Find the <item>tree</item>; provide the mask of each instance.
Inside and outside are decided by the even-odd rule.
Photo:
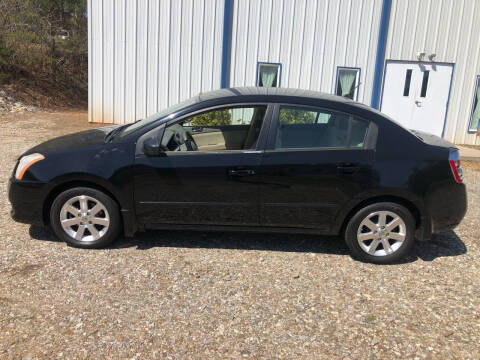
[[[315,117],[316,113],[314,112],[284,108],[280,112],[280,123],[283,124],[313,124],[315,121]]]
[[[36,86],[42,88],[47,95],[54,88],[53,96],[75,99],[86,99],[88,86],[88,30],[86,13],[87,7],[86,0],[0,0],[0,85],[7,83],[20,83],[25,86]],[[61,32],[69,36],[60,37]]]
[[[231,125],[232,121],[231,120],[231,111],[226,109],[224,110],[212,111],[198,115],[193,117],[191,121],[191,126],[212,126]]]

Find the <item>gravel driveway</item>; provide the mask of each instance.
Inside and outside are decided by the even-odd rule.
[[[23,115],[0,115],[0,359],[68,358],[106,359],[189,358],[208,359],[307,358],[318,359],[399,358],[403,359],[480,358],[480,167],[468,166],[465,170],[469,196],[469,211],[462,224],[454,231],[435,236],[430,243],[417,243],[413,255],[402,264],[387,266],[364,264],[351,259],[345,246],[339,238],[298,235],[280,235],[157,231],[138,234],[134,239],[122,239],[106,250],[79,250],[56,241],[46,229],[15,223],[10,219],[6,188],[16,158],[22,151],[47,138],[93,126],[88,124],[84,113],[36,113]]]

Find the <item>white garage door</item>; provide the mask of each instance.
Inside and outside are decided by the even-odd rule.
[[[421,130],[435,135],[442,136],[446,114],[453,69],[453,64],[442,64],[414,62],[387,62],[386,68],[381,111],[388,115],[409,129]]]

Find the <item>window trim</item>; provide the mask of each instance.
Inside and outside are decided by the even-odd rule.
[[[294,152],[303,151],[319,151],[342,150],[371,150],[376,148],[376,139],[378,132],[378,125],[372,120],[368,120],[360,116],[343,111],[330,108],[292,103],[275,103],[272,110],[265,151],[270,152],[285,152],[290,151]],[[358,120],[368,123],[367,131],[365,135],[364,143],[362,147],[322,147],[300,148],[293,148],[275,149],[276,136],[279,126],[279,113],[281,107],[295,107],[305,109],[311,109],[316,112],[323,111],[331,112],[348,115]]]
[[[477,133],[477,129],[471,130],[471,126],[473,121],[473,117],[475,104],[475,99],[477,95],[477,89],[480,84],[480,75],[476,75],[475,80],[475,85],[474,85],[472,101],[471,105],[470,118],[468,123],[467,132],[467,133],[472,134],[473,134]],[[480,99],[477,99],[477,102],[480,101]]]
[[[355,90],[354,97],[353,101],[358,101],[360,85],[361,85],[360,78],[361,80],[361,68],[359,67],[339,66],[337,66],[335,84],[334,82],[334,87],[333,94],[337,96],[342,96],[337,94],[336,95],[338,86],[339,74],[340,70],[355,70],[357,71],[356,82],[357,85]]]
[[[259,87],[260,66],[262,65],[266,65],[275,66],[277,67],[277,88],[281,87],[282,64],[283,63],[265,62],[257,62],[256,72],[256,76],[255,87]]]
[[[259,135],[256,149],[225,150],[221,150],[209,151],[205,150],[193,151],[166,151],[165,154],[172,155],[182,155],[219,154],[246,153],[260,153],[264,150],[267,139],[268,133],[266,134],[267,128],[270,128],[270,123],[274,106],[272,103],[264,102],[242,103],[227,103],[203,108],[183,115],[177,118],[174,118],[159,126],[159,131],[162,131],[161,137],[163,138],[163,130],[170,125],[180,122],[185,119],[204,113],[224,108],[236,108],[249,107],[264,106],[267,108],[262,126]]]

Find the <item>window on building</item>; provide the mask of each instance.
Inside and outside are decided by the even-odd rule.
[[[277,133],[275,148],[280,149],[305,148],[362,148],[369,124],[368,122],[357,119],[350,115],[323,110],[314,111],[310,108],[294,107],[281,107],[279,114],[279,122]]]
[[[356,68],[345,68],[339,67],[337,71],[336,95],[346,97],[356,101],[357,97],[359,83],[359,79],[360,69]]]
[[[406,72],[404,88],[403,96],[407,97],[409,96],[411,80],[412,76],[412,69],[407,69]]]
[[[469,129],[469,131],[473,132],[477,131],[479,125],[480,113],[480,80],[479,82],[480,76],[477,76],[475,87],[472,112]]]
[[[420,97],[426,97],[428,85],[429,76],[429,72],[430,71],[427,70],[423,71],[423,77],[421,91]]]
[[[258,63],[257,72],[257,87],[280,87],[281,68],[281,64],[267,63]]]
[[[209,151],[232,150],[255,149],[258,139],[263,121],[266,111],[266,106],[257,106],[253,107],[241,107],[217,109],[203,113],[170,125],[165,129],[162,141],[162,146],[170,151]]]

